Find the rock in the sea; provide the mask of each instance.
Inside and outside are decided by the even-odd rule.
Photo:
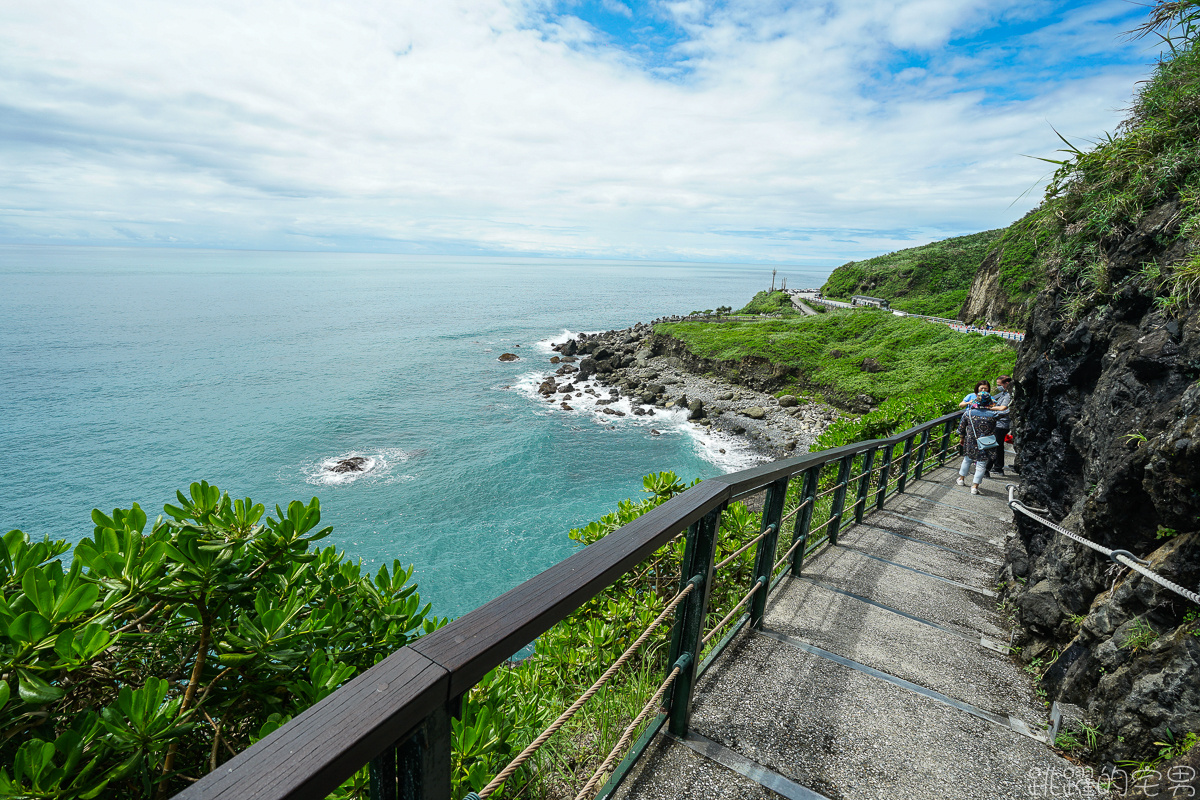
[[[788,408],[796,407],[798,404],[797,398],[793,395],[788,394],[778,398],[779,407]]]
[[[652,436],[657,436],[662,435],[660,431],[656,429],[651,429],[650,433],[651,433]]]
[[[555,356],[550,358],[550,363],[554,364],[558,364],[562,360],[559,356]]]
[[[548,378],[539,385],[538,391],[540,394],[547,395],[556,391],[556,384],[553,378]]]
[[[690,420],[698,420],[702,419],[706,416],[703,401],[697,399],[688,404],[689,413],[687,418]]]
[[[574,339],[570,339],[561,346],[560,351],[563,356],[575,356],[579,350],[576,342]]]
[[[743,410],[742,414],[752,419],[763,419],[765,416],[765,410],[759,406],[752,406]]]
[[[337,461],[330,469],[331,472],[340,473],[362,472],[368,462],[367,458],[355,456]]]
[[[567,403],[566,401],[562,402],[560,407],[564,410],[570,411],[574,409]]]
[[[519,360],[519,356],[515,354],[506,352],[498,357],[498,361],[509,362]]]

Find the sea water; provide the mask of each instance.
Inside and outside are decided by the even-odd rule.
[[[689,481],[750,465],[755,457],[734,443],[705,438],[679,415],[613,418],[584,403],[568,413],[533,391],[551,369],[549,344],[575,332],[615,329],[668,314],[743,304],[772,281],[770,266],[499,258],[224,251],[0,246],[0,527],[75,541],[91,533],[90,510],[141,505],[152,519],[189,482],[204,479],[235,496],[273,505],[318,496],[332,543],[369,566],[414,563],[422,595],[439,615],[458,616],[574,552],[568,533],[640,494],[642,475],[668,469]],[[820,285],[829,269],[782,269],[792,286]],[[333,473],[336,460],[355,455],[367,460],[362,473]],[[519,361],[497,361],[504,351],[520,355]]]

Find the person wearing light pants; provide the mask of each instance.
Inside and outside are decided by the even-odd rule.
[[[980,495],[980,485],[987,471],[989,458],[988,450],[979,446],[978,439],[985,436],[994,435],[996,430],[995,404],[987,391],[978,393],[961,419],[958,430],[962,441],[964,455],[956,483],[961,486],[966,486],[966,477],[970,474],[972,462],[974,462],[974,474],[970,490],[973,495]]]

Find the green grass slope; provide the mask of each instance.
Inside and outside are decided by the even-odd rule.
[[[967,296],[969,289],[983,259],[1005,231],[998,229],[949,239],[891,253],[862,261],[853,261],[836,268],[821,289],[829,297],[848,298],[855,293],[890,299],[893,307],[912,313],[949,317],[954,317]]]
[[[1016,351],[1001,340],[976,334],[957,333],[942,325],[873,310],[854,310],[797,319],[771,319],[722,323],[686,322],[659,324],[654,330],[682,341],[693,354],[705,358],[734,361],[752,355],[794,368],[803,375],[802,381],[836,401],[865,393],[879,401],[892,397],[932,393],[961,399],[975,381],[1013,370]],[[867,372],[861,368],[865,358],[876,359],[883,371]]]
[[[748,304],[734,313],[739,315],[760,314],[781,314],[785,316],[799,316],[801,312],[796,309],[791,300],[790,295],[784,292],[764,290],[757,293]]]

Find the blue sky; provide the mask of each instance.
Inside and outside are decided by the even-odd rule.
[[[49,1],[0,7],[0,243],[172,246],[458,254],[462,253],[830,264],[1009,223],[1036,203],[1048,166],[1026,155],[1049,156],[1059,147],[1053,128],[1080,142],[1113,130],[1158,53],[1121,35],[1141,22],[1146,8],[1124,0],[1057,2],[990,0],[841,0],[790,3],[779,0],[446,0],[437,3],[388,0],[175,3],[162,0]]]

